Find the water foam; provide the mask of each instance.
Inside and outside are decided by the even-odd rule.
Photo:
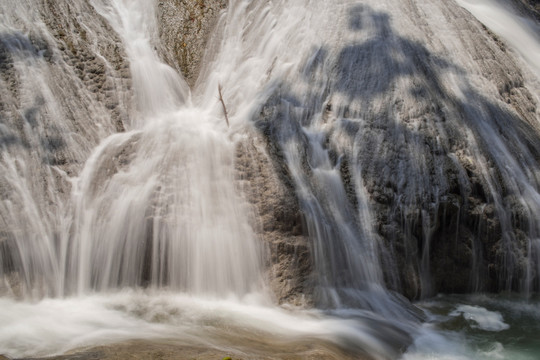
[[[0,353],[16,358],[21,357],[50,356],[81,348],[116,343],[131,339],[168,340],[177,345],[187,345],[220,348],[239,348],[246,346],[257,352],[256,344],[248,343],[252,340],[259,342],[274,342],[277,347],[311,339],[321,343],[328,342],[353,351],[368,351],[376,359],[395,358],[398,353],[391,340],[385,341],[376,330],[376,320],[382,328],[385,323],[374,315],[355,313],[352,319],[329,315],[317,310],[300,310],[286,309],[270,306],[256,294],[239,299],[234,297],[220,300],[200,298],[178,293],[130,291],[61,299],[45,299],[35,303],[17,301],[5,298],[0,299],[0,306],[4,309],[0,313]]]
[[[454,311],[450,313],[450,316],[463,316],[467,321],[471,321],[477,324],[471,326],[477,328],[488,331],[500,331],[508,329],[510,326],[504,322],[502,315],[498,312],[490,311],[482,307],[469,305],[459,305]]]

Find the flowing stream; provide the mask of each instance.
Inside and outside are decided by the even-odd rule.
[[[453,2],[372,0],[231,1],[221,13],[208,44],[199,78],[191,89],[181,75],[161,59],[157,0],[96,0],[65,2],[7,0],[0,3],[0,200],[0,353],[15,358],[52,356],[79,349],[140,339],[211,348],[242,358],[284,356],[290,353],[307,356],[312,340],[336,358],[413,359],[536,359],[540,353],[538,338],[540,275],[540,216],[539,111],[534,105],[540,88],[538,22],[526,21],[491,1],[456,1],[503,38],[513,50],[484,61],[481,55],[492,54],[496,43],[467,12]],[[258,228],[256,210],[241,187],[235,168],[238,145],[258,131],[276,150],[298,204],[312,259],[312,301],[308,307],[278,306],[268,280],[268,249]],[[467,239],[468,283],[459,291],[512,290],[520,296],[463,295],[431,298],[441,286],[441,240],[457,244],[459,236]],[[491,274],[482,237],[498,233],[501,238],[494,251],[500,271]],[[512,32],[496,26],[491,18],[512,24]],[[475,219],[463,219],[465,208],[474,208]],[[423,300],[413,305],[399,293]],[[465,228],[475,222],[477,237]],[[508,69],[508,79],[493,69]],[[516,85],[505,93],[505,83]]]

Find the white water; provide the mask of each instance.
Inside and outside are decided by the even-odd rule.
[[[13,357],[38,356],[60,354],[73,349],[112,344],[133,339],[153,340],[176,345],[219,349],[224,355],[251,356],[273,356],[261,345],[260,349],[254,342],[272,346],[274,354],[292,350],[306,341],[337,345],[350,352],[366,351],[376,359],[391,359],[400,358],[408,360],[427,359],[452,360],[475,359],[507,359],[534,360],[540,352],[540,345],[537,340],[539,314],[537,301],[528,303],[513,299],[499,299],[486,296],[446,298],[440,297],[417,305],[428,311],[428,322],[420,329],[412,324],[406,328],[414,337],[414,342],[402,357],[395,349],[406,338],[386,321],[369,312],[351,310],[330,314],[314,310],[298,310],[261,306],[261,299],[249,297],[240,302],[235,299],[207,300],[177,293],[157,292],[125,291],[124,292],[97,294],[80,298],[48,299],[33,303],[2,299],[0,337],[1,351]],[[494,315],[507,325],[500,331],[486,330],[469,321],[461,323],[454,313],[465,308],[473,308],[492,319]]]
[[[504,179],[518,178],[508,186],[527,204],[531,217],[540,213],[534,176],[524,170],[531,158],[526,150],[520,162],[489,121],[488,103],[478,94],[479,89],[491,92],[490,84],[470,84],[462,74],[478,72],[458,44],[434,41],[417,30],[426,26],[413,23],[416,17],[390,1],[367,1],[365,8],[355,8],[353,1],[274,2],[232,2],[217,26],[204,69],[192,96],[182,78],[159,60],[153,48],[158,39],[152,2],[118,0],[92,2],[97,12],[103,16],[124,42],[133,80],[134,99],[129,111],[128,132],[103,137],[86,160],[80,175],[68,179],[74,186],[68,203],[50,220],[41,220],[40,210],[31,208],[38,202],[22,181],[15,193],[24,197],[17,227],[25,231],[16,241],[34,239],[37,244],[17,243],[23,257],[26,286],[40,299],[43,295],[78,295],[74,297],[24,302],[1,298],[0,325],[0,351],[16,357],[58,354],[72,349],[138,338],[175,338],[179,344],[225,347],[218,334],[239,328],[240,338],[252,332],[267,337],[328,341],[351,351],[365,351],[377,358],[397,358],[409,335],[415,340],[404,358],[474,358],[479,352],[469,347],[456,352],[456,345],[464,339],[456,332],[439,332],[427,325],[421,329],[407,302],[385,289],[385,277],[399,277],[389,250],[374,229],[374,218],[362,175],[376,165],[368,159],[383,151],[388,138],[371,131],[373,119],[382,117],[391,93],[413,99],[410,88],[417,71],[407,56],[433,50],[434,57],[456,53],[457,64],[447,64],[436,70],[455,101],[462,101],[468,117],[487,121],[470,120],[465,131],[474,163],[481,168],[500,214],[507,214],[476,134],[482,131],[492,143],[487,151],[500,159]],[[278,140],[295,184],[313,246],[317,305],[334,311],[289,311],[273,306],[263,280],[264,251],[250,224],[251,210],[236,189],[234,174],[235,142],[245,136],[243,131],[271,97],[277,97],[279,117],[261,120],[276,122]],[[418,206],[414,193],[431,195],[429,208],[421,210],[421,227],[427,241],[420,257],[422,291],[430,295],[430,247],[435,220],[430,212],[438,206],[440,184],[430,183],[428,166],[423,156],[422,140],[409,131],[396,128],[401,120],[398,115],[388,120],[403,154],[411,154],[411,162],[400,164],[404,192],[402,210]],[[356,206],[352,206],[340,173],[340,159],[333,159],[328,143],[350,156]],[[434,16],[427,18],[439,39],[453,30],[428,3],[418,2],[418,7]],[[13,184],[33,176],[16,168],[28,160],[8,159],[6,177]],[[47,71],[43,60],[38,57],[20,70],[38,79]],[[218,84],[222,85],[231,125],[227,127],[217,95]],[[449,137],[443,125],[428,125],[440,138],[442,149]],[[418,108],[411,108],[410,129],[420,130],[422,119],[413,117]],[[350,138],[347,125],[367,130]],[[47,89],[47,81],[29,82],[25,86]],[[538,240],[530,241],[529,253],[539,254]],[[540,263],[531,261],[528,285]],[[143,286],[154,288],[146,292],[120,290]],[[479,101],[479,107],[465,103],[468,95]],[[437,95],[439,90],[438,83],[425,86]],[[10,212],[11,202],[4,201],[2,214]],[[419,81],[429,83],[431,74],[423,74]],[[305,169],[306,158],[311,171]]]
[[[419,303],[420,307],[427,311],[429,319],[421,331],[415,342],[405,354],[402,359],[450,359],[454,360],[469,359],[509,359],[530,360],[537,359],[540,354],[540,343],[538,339],[540,309],[537,298],[526,301],[509,297],[478,295],[470,296],[439,296],[431,300]]]
[[[182,78],[159,60],[153,49],[152,42],[157,40],[153,3],[118,0],[107,6],[98,2],[95,6],[109,21],[125,42],[130,63],[135,95],[132,130],[123,134],[114,135],[103,141],[86,163],[73,193],[76,206],[75,237],[68,287],[77,288],[79,293],[92,289],[104,289],[148,284],[159,287],[165,286],[193,294],[209,294],[221,297],[231,292],[240,295],[261,289],[261,249],[249,223],[245,205],[235,189],[233,168],[234,142],[228,138],[225,123],[213,107],[217,101],[214,92],[201,107],[191,107],[189,89]]]
[[[508,329],[509,325],[505,323],[500,313],[496,312],[489,311],[484,308],[476,306],[464,305],[459,305],[457,309],[450,313],[450,316],[462,316],[468,321],[472,321],[476,325],[470,325],[474,328],[477,328],[488,331],[500,331]]]
[[[242,304],[234,299],[206,300],[185,295],[160,292],[147,293],[130,291],[119,293],[87,296],[83,298],[43,300],[37,303],[27,303],[4,299],[0,302],[2,306],[0,336],[1,352],[13,357],[40,356],[59,354],[75,348],[112,344],[132,339],[158,340],[163,338],[177,345],[223,348],[223,354],[240,351],[245,347],[246,352],[260,351],[250,341],[273,343],[276,352],[286,344],[301,343],[304,339],[337,344],[354,351],[363,349],[379,359],[394,358],[398,355],[391,345],[400,341],[390,328],[385,329],[382,321],[368,314],[350,314],[350,319],[333,318],[318,311],[293,311],[260,305],[260,299],[246,299]],[[378,322],[380,329],[372,327]],[[391,335],[387,341],[382,339]]]
[[[156,23],[155,2],[149,1],[96,1],[91,2],[99,14],[106,18],[116,32],[120,35],[129,58],[135,96],[134,102],[137,111],[133,116],[131,123],[132,128],[140,128],[158,119],[162,116],[166,116],[189,104],[190,90],[183,78],[173,69],[162,62],[158,57],[154,50],[155,45],[158,40],[158,28]]]

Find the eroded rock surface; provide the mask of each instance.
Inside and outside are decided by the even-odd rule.
[[[197,78],[208,37],[215,24],[220,11],[227,6],[227,0],[160,0],[157,4],[157,12],[159,28],[159,35],[163,45],[161,50],[164,59],[168,64],[182,73],[189,85],[193,86]]]
[[[240,187],[247,200],[252,204],[255,215],[253,223],[257,233],[263,240],[267,252],[266,257],[267,277],[269,284],[279,303],[288,303],[298,305],[307,305],[312,303],[312,287],[310,283],[310,276],[313,270],[310,246],[303,224],[302,213],[292,184],[285,167],[276,160],[277,154],[269,154],[275,146],[259,135],[253,133],[238,145],[235,166]]]

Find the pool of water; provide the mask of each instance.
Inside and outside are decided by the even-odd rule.
[[[415,304],[424,310],[428,318],[415,342],[404,355],[404,359],[500,359],[533,360],[540,359],[540,300],[537,296],[529,299],[511,295],[462,295],[440,296]]]

